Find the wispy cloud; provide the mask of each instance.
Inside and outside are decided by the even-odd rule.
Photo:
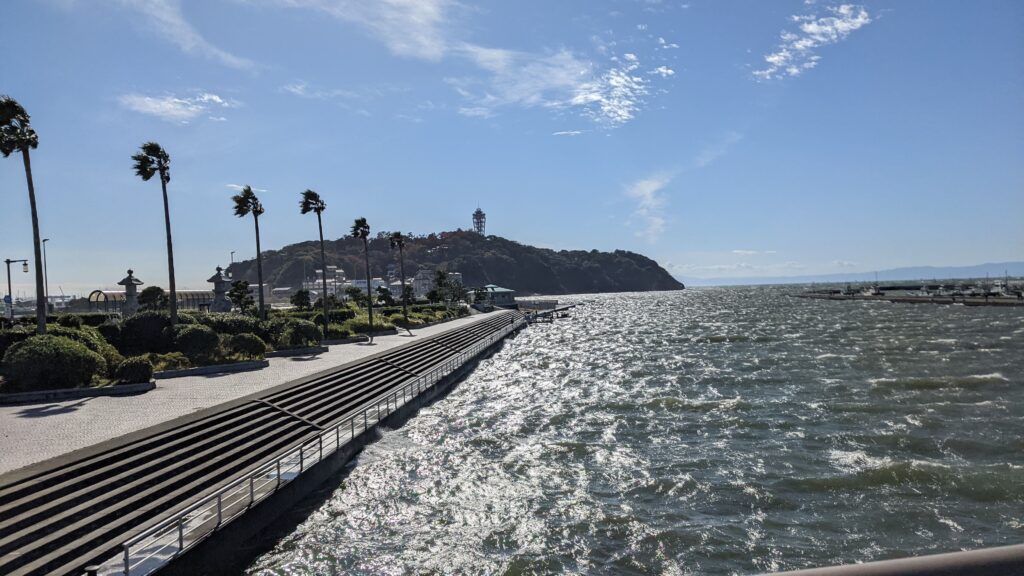
[[[695,168],[702,168],[709,165],[726,154],[732,146],[743,140],[743,135],[737,132],[729,131],[718,140],[706,146],[697,154],[693,160]]]
[[[124,94],[118,98],[119,103],[125,108],[132,111],[160,118],[164,120],[186,124],[212,109],[231,108],[237,106],[236,102],[221,97],[212,93],[205,92],[193,97],[181,97],[172,95],[156,96],[151,96],[135,93]],[[221,121],[227,120],[222,116],[210,116],[210,120]]]
[[[581,135],[589,131],[587,130],[567,130],[563,131],[557,131],[552,133],[552,136],[576,136]]]
[[[667,203],[667,197],[662,190],[672,181],[672,176],[667,174],[659,174],[638,181],[628,186],[625,191],[626,196],[636,201],[636,207],[632,215],[634,221],[639,221],[639,229],[634,233],[639,237],[643,238],[652,243],[656,242],[665,229],[666,221],[661,212]]]
[[[757,250],[740,249],[736,249],[731,251],[733,254],[740,255],[755,255],[759,253]]]
[[[232,54],[216,46],[207,40],[185,19],[179,0],[119,0],[121,5],[136,11],[150,20],[146,27],[147,33],[156,33],[177,46],[185,53],[200,55],[230,67],[238,69],[249,70],[254,68],[254,63],[250,60]]]
[[[865,8],[850,4],[844,4],[837,7],[827,7],[826,15],[797,15],[790,17],[798,26],[799,32],[785,31],[781,33],[781,42],[775,51],[765,56],[766,67],[752,72],[756,78],[764,80],[798,76],[807,70],[815,67],[821,58],[816,53],[818,48],[836,43],[846,38],[853,32],[870,23],[872,19]]]
[[[376,0],[367,2],[362,0],[252,0],[256,2],[276,4],[284,7],[313,9],[342,21],[358,25],[383,42],[391,52],[399,56],[436,61],[443,57],[448,47],[445,35],[446,12],[455,3],[450,0]]]
[[[324,89],[312,88],[304,81],[297,81],[283,85],[280,89],[287,93],[304,98],[328,100],[336,98],[351,99],[355,99],[360,97],[359,93],[351,90],[339,89]]]

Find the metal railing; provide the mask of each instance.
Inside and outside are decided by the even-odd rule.
[[[312,438],[292,446],[190,506],[170,513],[166,519],[146,529],[123,543],[121,554],[102,564],[100,574],[145,575],[157,570],[296,478],[306,470],[344,446],[429,388],[459,369],[467,362],[512,332],[526,325],[526,318],[519,318],[465,350],[445,359],[424,373],[414,377],[398,388],[387,392],[364,404],[350,416]]]

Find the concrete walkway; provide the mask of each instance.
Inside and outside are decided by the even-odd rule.
[[[313,356],[271,358],[269,367],[256,371],[183,377],[157,381],[155,390],[137,396],[115,397],[97,397],[32,405],[0,406],[0,474],[53,458],[233,400],[376,353],[488,318],[491,314],[478,314],[421,329],[413,329],[414,337],[404,333],[396,335],[375,337],[373,345],[358,343],[331,346],[328,352]]]

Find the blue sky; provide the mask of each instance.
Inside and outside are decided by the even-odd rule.
[[[43,234],[49,238],[50,291],[82,292],[118,281],[129,266],[148,284],[167,284],[160,185],[133,176],[130,157],[145,140],[159,141],[172,156],[171,204],[179,287],[202,288],[216,265],[254,255],[252,224],[231,215],[232,186],[248,184],[261,191],[264,248],[315,238],[315,219],[298,214],[299,192],[315,188],[327,201],[326,236],[343,236],[354,217],[366,216],[374,230],[436,231],[468,226],[478,203],[488,214],[488,232],[550,248],[627,249],[647,254],[681,277],[778,276],[1023,259],[1024,246],[1024,2],[930,0],[886,2],[652,0],[485,2],[438,0],[200,0],[15,0],[4,4],[0,27],[7,46],[18,46],[0,64],[0,91],[18,99],[32,115],[41,143],[33,158]],[[0,161],[0,257],[32,258],[27,196],[20,159]],[[29,291],[30,276],[16,272],[16,290]]]

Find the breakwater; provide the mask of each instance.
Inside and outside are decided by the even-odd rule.
[[[102,450],[86,450],[24,475],[16,472],[0,477],[0,574],[78,574],[94,564],[100,573],[146,574],[166,564],[274,497],[336,453],[350,451],[349,444],[365,442],[367,434],[380,422],[451,378],[468,362],[523,325],[522,315],[516,312],[497,312],[469,325],[378,354],[228,404],[136,434]]]

